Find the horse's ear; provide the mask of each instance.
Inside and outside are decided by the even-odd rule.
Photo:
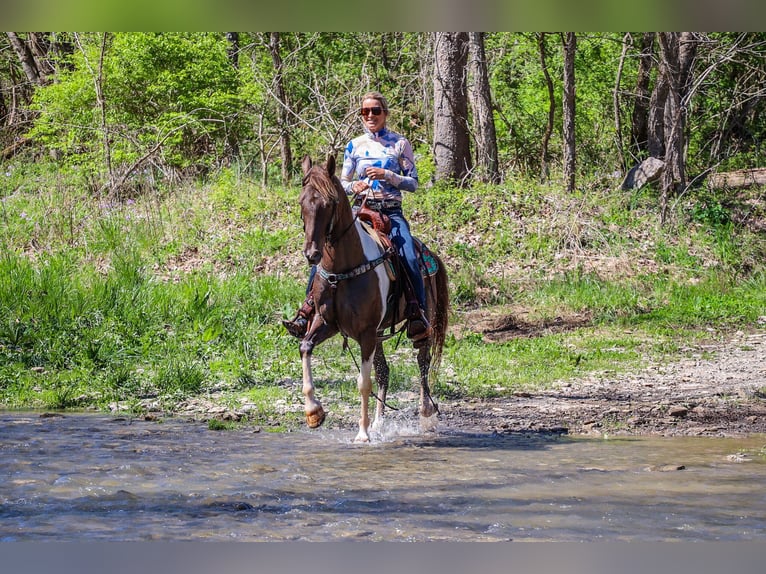
[[[303,174],[306,175],[311,168],[312,166],[312,161],[309,155],[306,155],[303,159],[301,165]]]
[[[328,173],[331,177],[335,175],[335,171],[336,163],[335,154],[328,154],[327,162],[326,167]]]

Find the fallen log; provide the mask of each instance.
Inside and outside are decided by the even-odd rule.
[[[766,168],[753,168],[712,174],[708,177],[707,182],[708,187],[712,189],[721,189],[725,188],[734,189],[740,189],[760,185],[766,185]]]
[[[0,159],[9,159],[15,154],[18,149],[31,142],[31,140],[27,138],[22,138],[17,140],[5,148],[0,153]]]

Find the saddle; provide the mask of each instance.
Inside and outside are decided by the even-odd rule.
[[[383,251],[392,253],[391,258],[398,264],[399,256],[390,239],[391,227],[390,218],[385,214],[370,208],[365,203],[357,211],[357,217],[361,221],[366,232],[376,241]],[[422,275],[425,279],[436,274],[438,270],[438,264],[429,248],[421,241],[417,237],[413,237]],[[395,269],[398,265],[393,265],[388,261],[387,269],[392,282],[396,279]]]
[[[415,310],[419,308],[415,298],[414,292],[397,251],[393,246],[390,238],[391,226],[390,218],[385,214],[363,205],[357,211],[357,216],[363,228],[388,256],[384,262],[384,266],[393,286],[387,300],[387,315],[391,317],[391,334],[394,334],[398,322],[413,315]],[[424,280],[436,274],[438,270],[438,263],[428,248],[418,238],[414,238],[421,274]],[[397,301],[403,296],[407,302],[404,316],[399,316]],[[384,336],[381,331],[378,336]],[[399,278],[406,278],[402,282]]]
[[[366,222],[380,235],[384,236],[388,239],[391,229],[391,225],[390,218],[385,214],[371,208],[367,204],[367,202],[363,202],[361,206],[358,209],[357,215],[359,220]],[[390,240],[388,242],[390,246]]]

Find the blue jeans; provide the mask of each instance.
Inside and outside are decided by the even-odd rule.
[[[425,288],[422,276],[420,270],[419,260],[416,252],[414,239],[411,234],[409,225],[400,209],[383,211],[390,218],[392,227],[390,237],[393,245],[396,249],[402,261],[410,279],[416,297],[421,309],[426,310],[426,305]]]

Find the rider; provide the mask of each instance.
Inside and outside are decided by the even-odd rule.
[[[355,198],[357,208],[366,194],[367,206],[387,215],[391,222],[390,238],[402,261],[412,285],[418,308],[408,309],[408,336],[416,342],[425,340],[430,336],[431,328],[426,318],[426,303],[425,288],[412,235],[407,221],[402,212],[402,191],[414,192],[418,185],[418,178],[411,144],[405,137],[388,129],[386,125],[389,109],[386,98],[380,92],[369,92],[363,96],[360,111],[365,133],[349,142],[345,150],[340,182],[347,194]],[[290,333],[298,337],[304,336],[313,310],[313,304],[309,296],[293,321],[282,321]],[[310,287],[314,272],[308,281]]]

